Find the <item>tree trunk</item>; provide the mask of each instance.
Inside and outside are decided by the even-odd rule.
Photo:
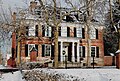
[[[86,25],[87,36],[86,41],[87,39],[87,65],[86,63],[87,67],[90,67],[91,65],[91,53],[90,52],[91,48],[90,43],[91,43],[90,34],[90,29],[92,16],[92,11],[93,1],[89,0],[86,0],[87,10],[86,8],[87,12],[87,16]]]
[[[54,63],[55,63],[54,67],[57,68],[58,68],[58,26],[56,26],[56,30],[54,32]]]

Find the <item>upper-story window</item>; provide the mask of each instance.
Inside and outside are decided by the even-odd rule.
[[[85,32],[84,28],[80,27],[78,27],[76,28],[75,26],[74,31],[74,37],[79,37],[84,39],[85,37]]]
[[[42,25],[42,35],[46,37],[51,37],[52,30],[51,32],[51,29],[53,29],[49,26]]]
[[[61,27],[61,36],[63,37],[67,37],[67,27]]]
[[[98,39],[98,29],[92,28],[90,30],[90,39]]]
[[[27,26],[26,29],[26,35],[29,36],[38,36],[38,25],[33,25],[35,26]]]

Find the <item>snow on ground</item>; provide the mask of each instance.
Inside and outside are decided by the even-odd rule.
[[[64,80],[72,81],[120,81],[120,70],[118,69],[55,69],[41,68],[37,68],[39,69],[29,70],[23,70],[26,71],[33,71],[32,76],[33,76],[35,72],[41,73],[40,72],[44,74],[40,74],[42,75],[45,74],[43,75],[49,74],[47,75],[52,76],[53,74],[53,78],[55,74],[55,76],[59,76],[58,78],[60,77],[65,78]],[[25,80],[21,78],[23,77],[20,71],[18,71],[11,73],[12,72],[8,73],[4,73],[1,75],[0,76],[0,81],[25,81]],[[63,80],[63,79],[60,79],[59,80],[59,81],[63,81]]]
[[[49,74],[53,74],[56,75],[54,74],[61,75],[62,75],[63,78],[63,75],[65,79],[66,77],[66,81],[67,80],[73,81],[74,78],[74,81],[76,77],[76,81],[120,81],[120,70],[116,69],[36,69],[34,70],[39,70]]]
[[[2,65],[0,65],[0,69],[6,69],[6,67]]]
[[[64,69],[56,69],[54,70],[60,73],[64,73],[68,75],[71,75],[77,77],[82,81],[120,81],[120,70],[116,69],[66,69],[68,70]]]
[[[0,76],[0,81],[24,81],[26,80],[22,79],[22,75],[20,71],[15,71],[17,72],[9,73],[5,73],[1,75]]]

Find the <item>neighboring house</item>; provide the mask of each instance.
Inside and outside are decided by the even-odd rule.
[[[40,13],[35,16],[35,17],[32,15],[30,11],[32,11],[37,3],[35,2],[31,2],[30,5],[29,13],[26,14],[26,18],[23,20],[25,24],[24,26],[24,30],[22,30],[23,34],[26,36],[20,39],[20,50],[19,52],[21,56],[22,61],[27,62],[25,61],[30,61],[30,54],[32,49],[35,49],[37,52],[37,61],[42,61],[40,60],[44,58],[43,57],[52,59],[53,61],[54,57],[54,43],[53,38],[54,40],[53,33],[53,28],[49,26],[40,20],[42,15],[39,10],[35,11]],[[59,29],[59,35],[58,40],[59,48],[58,53],[59,51],[58,59],[60,63],[64,63],[65,59],[66,60],[70,63],[78,63],[78,64],[82,63],[82,65],[84,65],[86,64],[87,54],[87,46],[88,42],[87,40],[88,32],[85,27],[84,23],[76,21],[74,21],[75,17],[77,21],[77,19],[76,17],[72,15],[72,17],[68,16],[67,15],[61,23]],[[90,49],[91,55],[88,57],[92,58],[91,59],[91,63],[93,63],[92,57],[91,57],[92,53],[95,57],[95,64],[101,66],[99,65],[104,65],[104,59],[103,33],[103,26],[100,26],[96,24],[93,22],[92,26],[91,24],[89,35],[90,33]],[[13,32],[12,39],[12,53],[14,58],[18,57],[17,42],[19,38],[18,34],[17,34]],[[16,13],[14,13],[13,18],[15,20],[17,20]],[[21,31],[20,29],[17,31]],[[67,58],[64,57],[66,56]],[[33,5],[34,3],[34,7]],[[37,20],[36,18],[37,16]],[[59,19],[59,16],[58,17]]]

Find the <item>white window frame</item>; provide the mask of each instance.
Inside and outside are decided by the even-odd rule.
[[[95,28],[91,28],[90,30],[90,34],[88,35],[90,35],[90,39],[96,39],[96,29]]]
[[[76,30],[77,37],[78,37],[82,38],[83,36],[82,35],[83,31],[82,33],[82,27],[77,27]]]
[[[51,31],[52,33],[51,28],[50,26],[45,26],[45,37],[51,37]]]
[[[29,27],[28,36],[35,36],[36,29],[35,26],[36,25],[32,26]]]
[[[93,57],[96,57],[96,46],[91,46],[90,54],[92,52],[92,48],[95,48],[95,56]],[[91,55],[92,57],[92,54]]]
[[[61,27],[61,36],[63,37],[67,37],[67,27]]]
[[[44,50],[45,48],[44,53],[45,58],[46,56],[50,56],[51,58],[51,45],[45,44]],[[50,47],[49,52],[50,54],[49,55],[45,54],[47,53],[46,48],[48,45]]]

